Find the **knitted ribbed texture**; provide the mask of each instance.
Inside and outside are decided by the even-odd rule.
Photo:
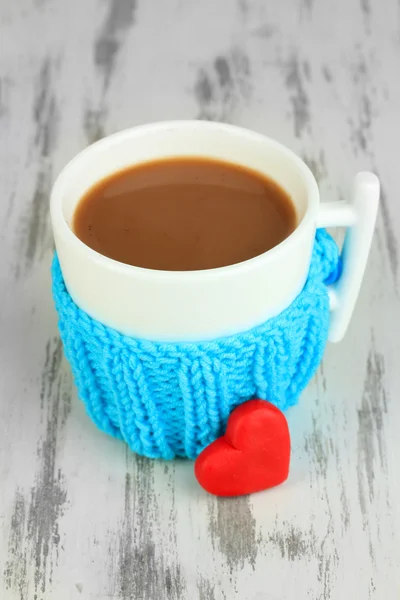
[[[66,355],[71,364],[79,395],[96,425],[105,432],[125,440],[132,450],[148,457],[170,459],[176,456],[196,457],[200,451],[223,432],[228,416],[237,405],[253,397],[267,399],[283,410],[294,404],[314,373],[322,357],[327,338],[329,322],[329,304],[326,283],[335,280],[339,274],[340,260],[336,244],[324,230],[318,229],[308,279],[301,293],[289,307],[280,314],[250,331],[209,342],[195,343],[156,343],[125,336],[91,318],[74,303],[66,289],[56,255],[52,267],[54,301],[59,314],[59,327]]]

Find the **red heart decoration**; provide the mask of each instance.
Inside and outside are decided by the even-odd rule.
[[[195,463],[195,476],[202,487],[210,493],[219,496],[239,496],[263,490],[283,483],[288,478],[290,459],[290,436],[287,421],[282,412],[269,402],[255,399],[238,406],[229,417],[225,435],[217,439],[202,451]]]

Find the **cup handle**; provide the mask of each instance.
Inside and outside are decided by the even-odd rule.
[[[351,204],[344,201],[321,203],[316,227],[347,227],[346,235],[341,254],[342,260],[342,271],[338,280],[333,284],[329,286],[329,292],[331,319],[328,339],[332,342],[340,342],[344,336],[351,318],[361,285],[373,237],[379,203],[380,187],[379,179],[372,172],[359,172],[354,180]]]

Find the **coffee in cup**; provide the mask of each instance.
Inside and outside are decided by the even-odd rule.
[[[93,185],[81,199],[74,213],[73,229],[78,238],[91,248],[103,255],[123,263],[143,268],[170,271],[190,271],[219,268],[251,259],[264,253],[276,246],[290,235],[296,227],[296,212],[289,194],[271,178],[246,166],[205,157],[187,157],[183,156],[158,160],[137,164],[116,172]]]

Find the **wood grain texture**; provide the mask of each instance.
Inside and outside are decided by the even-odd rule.
[[[396,599],[400,598],[400,441],[399,296],[400,208],[398,194],[400,119],[400,3],[395,0],[289,0],[279,3],[272,0],[74,0],[3,0],[0,4],[0,481],[0,598],[6,600],[56,599],[173,600]],[[218,500],[203,493],[195,484],[190,461],[163,463],[133,456],[123,444],[95,430],[78,401],[60,343],[50,293],[49,269],[53,246],[48,215],[49,190],[59,170],[82,147],[107,134],[139,123],[172,118],[195,118],[227,121],[261,131],[287,144],[308,162],[319,181],[324,200],[346,198],[354,172],[367,167],[381,176],[383,195],[377,231],[357,310],[344,343],[327,348],[323,364],[298,405],[287,414],[294,442],[290,481],[276,490],[236,500]]]

